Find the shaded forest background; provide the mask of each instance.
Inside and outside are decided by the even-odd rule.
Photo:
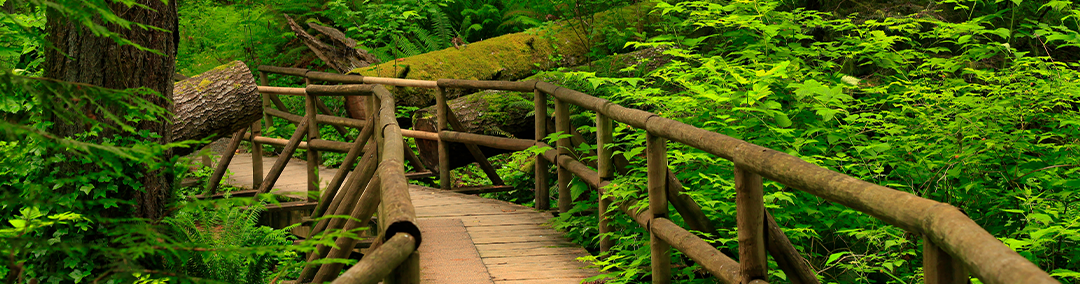
[[[809,162],[862,179],[954,205],[1003,242],[1063,282],[1080,283],[1080,79],[1080,3],[1059,0],[827,1],[647,1],[656,20],[642,32],[619,26],[590,25],[593,13],[636,3],[605,0],[533,0],[237,1],[179,0],[176,72],[189,77],[238,59],[253,67],[260,64],[330,70],[287,26],[284,16],[337,28],[381,60],[390,61],[441,49],[470,48],[468,44],[515,32],[536,32],[559,20],[577,23],[575,40],[589,49],[587,65],[534,72],[532,76],[804,158]],[[101,20],[104,14],[73,7],[98,1],[0,1],[0,118],[0,220],[1,278],[21,282],[37,279],[51,283],[104,281],[256,283],[297,277],[304,253],[328,237],[294,245],[288,232],[257,225],[259,212],[243,207],[271,200],[189,201],[202,187],[181,187],[180,178],[209,176],[208,168],[192,168],[188,157],[161,158],[170,146],[149,142],[161,134],[122,127],[104,136],[113,126],[78,114],[65,114],[52,100],[124,105],[129,113],[111,119],[114,126],[166,117],[166,111],[132,98],[149,94],[143,89],[116,91],[43,80],[47,52],[45,4],[71,8],[63,17]],[[913,283],[923,281],[919,237],[860,213],[776,183],[766,182],[766,206],[827,283]],[[732,164],[694,149],[671,145],[670,164],[690,196],[702,206],[717,230],[698,234],[726,251],[737,251]],[[587,259],[606,270],[598,280],[619,284],[649,281],[648,234],[618,213],[613,253]],[[122,191],[138,188],[146,167],[177,176],[166,219],[149,221],[124,216],[134,205]],[[619,176],[609,194],[625,199],[645,196],[644,132],[618,125],[616,153],[630,160],[629,173]],[[533,199],[528,152],[496,156],[500,175],[518,190],[485,196],[530,205]],[[597,253],[596,202],[583,201],[553,222],[576,242]],[[713,283],[706,273],[677,252],[675,277],[679,283]],[[55,138],[53,122],[57,116],[87,123],[86,132]],[[455,170],[455,186],[489,183],[476,165]],[[586,139],[595,131],[592,114],[572,110],[574,124]],[[296,127],[279,121],[263,130],[266,136],[288,137]],[[597,200],[596,192],[575,179],[571,186],[576,199]],[[75,162],[88,166],[77,175],[58,171],[56,165]],[[273,86],[302,86],[302,79],[270,76]],[[321,131],[325,139],[348,141],[329,127]],[[340,165],[343,155],[325,154],[324,165]],[[301,99],[283,98],[291,109],[303,109]],[[330,108],[344,116],[343,102],[329,100]],[[785,282],[786,276],[774,267],[770,281]],[[416,107],[401,107],[401,118],[411,118]],[[508,94],[527,102],[532,94]]]

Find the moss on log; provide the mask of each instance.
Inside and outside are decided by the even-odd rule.
[[[574,27],[581,27],[575,20],[565,20],[519,33],[505,35],[473,43],[463,48],[449,48],[367,67],[354,69],[351,73],[369,76],[430,80],[442,79],[507,80],[517,80],[531,75],[540,70],[548,70],[558,67],[579,65],[587,61],[588,48],[582,39],[587,37],[576,33]],[[591,26],[598,27],[620,27],[643,31],[650,21],[649,12],[653,6],[654,2],[643,2],[595,14]],[[403,87],[395,87],[392,91],[397,98],[398,105],[424,107],[434,104],[434,90]],[[472,90],[448,90],[447,96],[451,99],[473,92]],[[603,35],[591,35],[595,40],[604,39]]]
[[[450,108],[459,119],[466,130],[452,129],[456,131],[467,132],[497,136],[530,139],[534,137],[533,123],[534,118],[530,114],[533,109],[530,93],[527,99],[523,93],[498,91],[484,91],[448,101]],[[415,112],[413,118],[413,129],[422,131],[436,132],[436,124],[435,107],[429,107]],[[438,168],[438,146],[437,141],[417,139],[416,143],[423,163],[430,168]],[[451,168],[457,168],[471,163],[475,161],[463,144],[450,142]],[[505,150],[484,147],[480,147],[481,151],[488,157],[498,154],[510,152]]]

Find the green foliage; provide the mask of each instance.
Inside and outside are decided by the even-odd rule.
[[[301,55],[297,52],[283,52],[292,36],[291,31],[281,24],[281,19],[272,3],[245,1],[240,3],[228,4],[210,0],[189,0],[181,2],[178,9],[179,19],[180,42],[177,59],[177,72],[190,76],[196,75],[235,60],[243,60],[252,68],[259,65],[274,62],[296,62]]]
[[[1015,16],[1016,25],[1000,28],[1004,13],[962,10],[972,15],[951,23],[925,13],[895,16],[840,15],[785,7],[781,1],[736,1],[728,3],[690,1],[657,5],[666,33],[633,47],[666,46],[673,62],[642,77],[602,78],[590,73],[554,72],[567,87],[598,94],[607,99],[804,158],[808,161],[861,179],[955,205],[1007,245],[1062,280],[1077,281],[1078,237],[1076,191],[1080,177],[1080,123],[1080,75],[1069,36],[1078,30],[1073,2],[1025,3],[1061,17],[1046,18]],[[824,278],[837,283],[906,283],[922,281],[920,238],[862,213],[773,182],[766,182],[766,204],[784,230]],[[734,196],[731,163],[682,145],[669,144],[670,166],[719,230],[717,235],[701,236],[723,250],[735,252]],[[616,213],[615,252],[592,259],[610,272],[608,283],[629,283],[647,280],[648,236],[621,213]],[[636,200],[644,206],[644,134],[639,130],[616,125],[616,154],[630,159],[629,173],[618,177],[607,193],[621,200]],[[555,224],[569,231],[568,236],[589,248],[596,249],[595,215],[580,216],[564,215]],[[703,282],[703,272],[677,253],[672,262],[689,266],[673,273],[680,282]],[[595,211],[594,195],[570,209],[576,212]],[[782,282],[785,276],[774,267],[771,281]],[[588,117],[575,118],[576,125],[592,125]]]
[[[183,273],[192,277],[216,280],[227,283],[266,283],[282,273],[273,274],[273,268],[280,263],[297,258],[297,253],[288,249],[292,241],[287,229],[274,229],[256,224],[261,211],[259,206],[253,206],[245,209],[234,203],[218,208],[209,208],[201,206],[187,206],[163,222],[168,225],[184,251],[177,250],[176,256],[165,266],[170,270]]]

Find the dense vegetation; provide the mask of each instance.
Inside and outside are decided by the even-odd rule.
[[[629,66],[604,64],[542,72],[536,77],[791,154],[838,172],[956,206],[1008,246],[1064,282],[1080,283],[1080,195],[1080,4],[1072,1],[976,0],[908,1],[732,1],[657,1],[653,12],[659,20],[643,34],[625,34],[617,27],[580,25],[597,61],[616,51],[655,50]],[[133,202],[119,198],[119,184],[137,188],[138,165],[149,165],[184,176],[206,176],[206,169],[190,170],[188,158],[161,159],[168,146],[142,141],[157,134],[124,127],[142,119],[161,119],[166,112],[136,98],[148,90],[108,90],[43,79],[46,5],[71,8],[48,16],[115,22],[105,11],[73,7],[100,7],[104,1],[0,1],[0,134],[0,230],[1,278],[37,279],[54,283],[111,279],[117,282],[203,281],[256,282],[295,278],[305,253],[321,238],[294,245],[286,231],[257,226],[257,200],[192,201],[185,197],[198,188],[176,188],[171,216],[157,223],[123,217]],[[192,76],[230,61],[327,69],[287,28],[282,14],[339,28],[384,61],[449,47],[453,38],[473,42],[562,20],[587,20],[589,14],[627,3],[600,0],[272,1],[179,0],[180,40],[176,72]],[[864,214],[775,183],[766,182],[766,206],[827,283],[913,283],[922,281],[920,238]],[[694,149],[671,143],[669,153],[671,167],[720,231],[703,237],[727,251],[736,251],[732,164]],[[648,280],[648,234],[623,215],[616,214],[615,250],[588,260],[604,268],[606,283],[634,283]],[[618,124],[617,153],[630,159],[630,174],[619,176],[609,193],[622,199],[644,197],[644,132]],[[598,251],[596,202],[576,202],[571,212],[553,221],[572,239],[594,252]],[[500,172],[517,190],[488,196],[531,205],[533,180],[527,168],[528,152],[499,156]],[[101,119],[65,111],[62,101],[124,106],[122,114]],[[74,138],[48,135],[55,117],[92,124],[95,130]],[[682,283],[712,283],[707,274],[676,252],[676,279]],[[594,131],[591,114],[572,110],[574,123],[585,136]],[[457,184],[486,182],[474,167],[456,171]],[[280,121],[263,131],[286,138],[296,127]],[[574,194],[596,201],[597,195],[580,181],[573,181]],[[58,165],[73,162],[87,165],[77,176],[57,170]],[[271,76],[273,86],[299,86],[303,81]],[[773,268],[770,280],[781,284],[787,276]],[[327,126],[323,138],[345,140]],[[341,164],[341,156],[327,155],[325,165]],[[302,100],[285,100],[293,110],[302,109]],[[331,108],[344,114],[341,102],[330,100]],[[416,109],[401,109],[404,118]]]

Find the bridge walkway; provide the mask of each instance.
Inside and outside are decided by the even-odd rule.
[[[597,275],[599,271],[576,259],[590,254],[583,248],[566,240],[562,234],[546,224],[552,217],[550,213],[511,203],[411,184],[409,191],[415,207],[419,227],[425,237],[420,247],[421,279],[423,283],[580,283],[582,279]],[[301,196],[306,190],[306,161],[295,159],[288,163],[275,188],[279,194]],[[223,182],[237,187],[250,188],[252,181],[251,154],[241,153],[235,156],[229,166],[230,175]],[[338,170],[331,168],[319,167],[321,187],[325,187]],[[263,157],[264,172],[268,172],[278,157]]]

